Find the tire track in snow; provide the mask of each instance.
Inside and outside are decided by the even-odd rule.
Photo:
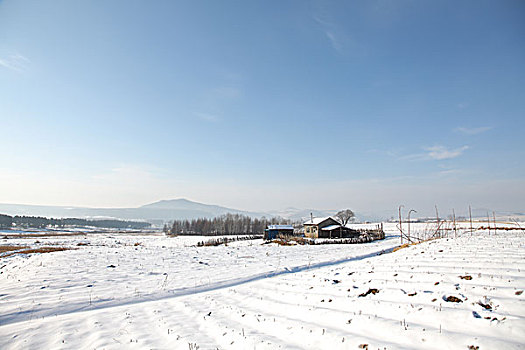
[[[340,265],[349,262],[362,260],[393,252],[394,247],[362,255],[310,264],[291,267],[287,267],[271,272],[267,272],[245,277],[203,285],[178,289],[174,289],[168,292],[142,295],[140,299],[134,298],[130,298],[114,300],[110,299],[104,299],[87,306],[85,302],[69,303],[61,307],[36,308],[0,315],[0,325],[6,325],[21,322],[28,321],[29,319],[50,317],[81,312],[86,312],[116,307],[126,305],[133,305],[148,302],[199,294],[225,289],[242,285],[253,282],[289,274],[294,274],[309,270],[314,270],[330,266]]]

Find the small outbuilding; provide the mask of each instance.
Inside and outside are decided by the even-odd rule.
[[[361,234],[357,231],[342,225],[331,217],[325,217],[323,218],[313,218],[304,223],[304,231],[305,237],[312,238],[342,238],[357,237]]]
[[[355,238],[360,236],[360,232],[357,231],[347,227],[338,224],[336,225],[332,225],[322,228],[319,237],[324,238]]]
[[[277,236],[281,235],[288,236],[292,236],[294,232],[294,229],[292,225],[269,225],[265,230],[264,235],[264,239],[267,240],[271,240],[277,238]]]

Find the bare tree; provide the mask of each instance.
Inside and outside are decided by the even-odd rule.
[[[349,209],[345,209],[338,212],[335,216],[344,227],[349,221],[350,221],[354,219],[355,215],[353,211]]]

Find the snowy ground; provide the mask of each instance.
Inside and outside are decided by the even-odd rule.
[[[367,343],[370,349],[449,348],[467,349],[471,345],[482,349],[525,348],[525,294],[520,294],[525,288],[525,234],[521,231],[477,232],[428,242],[391,252],[399,243],[394,224],[388,224],[386,240],[359,245],[279,246],[274,244],[262,245],[260,240],[236,242],[225,246],[196,248],[196,243],[207,238],[96,234],[84,236],[0,239],[0,245],[64,246],[78,249],[59,252],[0,258],[0,349],[66,348],[89,348],[203,349],[346,348],[354,349]],[[462,301],[457,303],[444,301],[451,295]],[[413,224],[412,229],[428,230],[423,224]],[[377,293],[360,296],[371,289],[377,289]]]

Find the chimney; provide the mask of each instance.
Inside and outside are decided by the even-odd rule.
[[[311,219],[311,223],[313,223],[313,213],[310,213]]]

